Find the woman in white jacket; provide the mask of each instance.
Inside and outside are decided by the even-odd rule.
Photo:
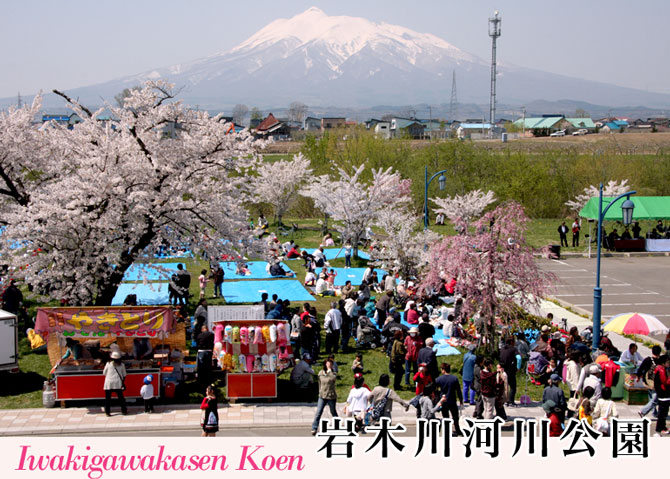
[[[106,363],[103,372],[105,376],[104,384],[105,398],[104,408],[106,416],[110,416],[112,393],[116,393],[120,403],[122,412],[126,416],[127,410],[125,399],[123,394],[124,382],[126,375],[126,370],[124,365],[121,360],[121,354],[117,351],[113,351],[110,356],[111,360]]]

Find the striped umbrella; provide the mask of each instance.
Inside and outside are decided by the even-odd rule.
[[[670,329],[659,321],[655,316],[642,313],[625,313],[612,317],[605,325],[603,330],[623,334],[634,334],[645,335],[666,334]]]

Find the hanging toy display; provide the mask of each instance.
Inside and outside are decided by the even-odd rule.
[[[232,342],[235,343],[240,343],[240,329],[238,326],[234,326],[232,329]]]
[[[269,371],[273,372],[277,370],[277,357],[274,353],[269,356]]]
[[[262,372],[262,360],[260,356],[256,355],[254,359],[253,367],[253,371],[256,372]]]
[[[224,326],[219,323],[214,326],[214,331],[215,342],[223,343],[223,334]]]
[[[246,356],[246,362],[247,372],[255,372],[255,356],[250,354]]]
[[[264,343],[264,338],[263,334],[262,329],[259,325],[255,327],[254,340],[254,344],[260,344]]]
[[[274,342],[275,341],[271,341],[270,326],[266,325],[265,324],[262,328],[262,333],[265,344],[266,343]]]
[[[246,345],[248,344],[248,327],[244,326],[240,328],[240,340],[241,344]]]
[[[256,328],[252,326],[250,326],[247,328],[248,332],[248,343],[243,343],[246,344],[255,344],[255,339],[256,335],[255,334]]]
[[[279,323],[277,326],[277,343],[278,345],[285,344],[286,325],[283,323]]]
[[[274,343],[278,342],[277,341],[277,326],[273,324],[269,328],[269,342]]]
[[[244,373],[249,372],[247,369],[247,363],[246,356],[242,354],[241,353],[238,357],[239,361],[239,367],[240,371]]]
[[[224,329],[224,342],[231,344],[233,341],[233,327],[229,325],[227,325]]]
[[[267,354],[263,354],[261,357],[262,371],[267,372],[271,371],[270,368],[270,364],[269,357]]]

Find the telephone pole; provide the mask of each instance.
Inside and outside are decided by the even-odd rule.
[[[457,94],[456,73],[454,68],[452,76],[452,84],[450,104],[449,117],[450,121],[453,123],[456,119],[458,107]]]

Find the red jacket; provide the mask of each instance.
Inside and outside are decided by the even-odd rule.
[[[670,377],[665,369],[664,365],[657,365],[654,371],[654,388],[657,395],[659,399],[670,398]]]
[[[411,335],[409,335],[405,338],[404,345],[407,351],[405,359],[409,361],[416,362],[418,357],[418,352],[423,346],[423,340],[418,334],[413,339]]]
[[[432,383],[433,381],[432,377],[427,372],[423,372],[419,371],[414,376],[414,380],[416,384],[416,395],[419,395],[423,393],[424,387],[428,384]]]
[[[549,436],[552,437],[560,437],[563,432],[563,425],[555,412],[551,412],[548,417],[550,421]]]

